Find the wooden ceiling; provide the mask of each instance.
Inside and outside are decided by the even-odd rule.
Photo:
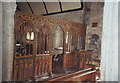
[[[58,0],[55,2],[47,2],[42,0],[42,2],[27,2],[29,1],[21,2],[17,2],[17,11],[29,12],[30,13],[40,15],[49,15],[54,14],[67,12],[81,10],[83,9],[83,3],[81,2],[63,2],[59,0]]]

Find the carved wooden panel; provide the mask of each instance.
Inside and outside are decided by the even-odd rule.
[[[49,76],[51,76],[52,70],[52,56],[46,55],[36,55],[38,56],[34,58],[33,56],[25,56],[17,57],[14,59],[13,78],[14,80],[25,81],[23,80],[28,80],[42,76],[46,74]],[[35,64],[34,62],[35,59]]]
[[[47,74],[49,75],[52,71],[52,56],[44,55],[39,55],[38,57],[37,55],[35,62],[36,60],[35,65],[35,76],[39,76],[37,77]]]
[[[66,63],[63,63],[67,65],[66,66],[67,69],[74,68],[78,67],[78,55],[65,54],[67,55],[63,55],[65,56],[64,60],[66,60]]]
[[[33,74],[33,59],[30,57],[26,57],[28,58],[20,58],[14,59],[14,69],[13,76],[14,80],[23,81],[24,80],[28,80],[32,78]]]
[[[91,62],[91,58],[92,50],[83,50],[79,51],[74,51],[70,53],[72,54],[68,54],[64,55],[64,66],[66,69],[75,68],[75,67],[79,69],[82,68],[83,69],[86,64],[90,64]]]

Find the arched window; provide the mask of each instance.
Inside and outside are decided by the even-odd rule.
[[[26,37],[27,40],[30,40],[30,32],[27,32]]]
[[[95,39],[96,41],[100,38],[99,37],[97,34],[93,34],[92,37],[92,39]]]
[[[34,32],[31,32],[31,40],[34,40]]]
[[[29,33],[31,32],[27,32],[26,37],[27,40],[34,40],[34,32]]]
[[[96,42],[98,42],[99,36],[97,34],[93,34],[91,37],[91,41],[92,39],[91,43],[92,45],[96,45]]]
[[[54,48],[58,48],[57,49],[62,47],[63,49],[63,31],[61,27],[59,26],[58,26],[55,31],[54,40]]]
[[[54,54],[62,54],[63,52],[63,37],[64,39],[63,35],[64,33],[61,27],[59,26],[58,26],[55,31],[54,38]]]

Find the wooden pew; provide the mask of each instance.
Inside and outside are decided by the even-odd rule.
[[[93,68],[90,68],[83,70],[73,73],[69,74],[56,78],[49,80],[49,82],[47,83],[51,82],[58,81],[94,81],[95,83],[96,79],[96,70],[91,69]]]

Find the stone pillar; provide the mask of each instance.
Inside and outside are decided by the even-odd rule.
[[[0,2],[0,57],[2,57],[2,2]],[[0,83],[1,83],[2,79],[2,65],[0,65]],[[2,64],[2,58],[0,58],[0,64]]]
[[[103,19],[103,24],[102,39],[101,55],[101,66],[100,68],[101,72],[100,70],[101,76],[101,81],[118,81],[118,3],[113,1],[114,2],[105,2],[104,10]]]
[[[120,32],[120,2],[119,0],[118,7],[118,28],[119,26],[118,31]],[[118,70],[119,68],[118,72],[119,76],[118,74],[119,78],[118,77],[120,83],[120,65],[119,67]],[[120,41],[120,33],[118,35],[118,41]],[[119,47],[118,51],[118,54],[120,54],[120,50],[119,46],[120,47],[119,45],[118,49]],[[117,58],[120,60],[120,57],[120,56]],[[118,63],[119,65],[120,63],[120,62],[119,60]]]
[[[13,66],[13,60],[14,46],[14,15],[16,7],[16,6],[15,2],[3,2],[2,5],[2,32],[3,36],[2,41],[2,81],[8,81],[12,80],[12,74],[13,70],[12,72]]]
[[[89,7],[83,8],[86,9],[86,14],[87,12],[86,16],[88,16],[84,19],[86,19],[85,22],[87,24],[86,33],[86,39],[85,48],[88,49],[94,49],[92,53],[92,59],[99,60],[101,59],[101,37],[102,29],[103,15],[103,7],[104,3],[102,2],[90,2],[88,5],[87,3],[85,4]],[[97,23],[96,26],[93,26],[94,23]],[[94,36],[98,37],[98,39],[94,37]],[[88,12],[90,13],[87,13]],[[92,44],[93,43],[95,44]]]

